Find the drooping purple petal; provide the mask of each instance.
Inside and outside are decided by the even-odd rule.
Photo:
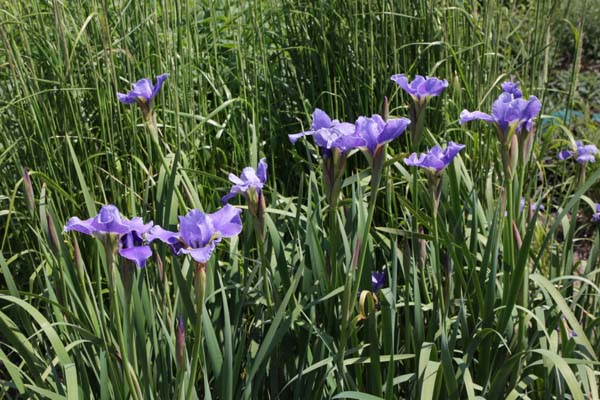
[[[309,136],[314,134],[314,131],[310,130],[312,131],[306,131],[294,134],[288,134],[288,137],[291,143],[294,144],[301,138],[305,136]]]
[[[182,248],[180,251],[181,254],[190,254],[195,261],[200,263],[204,263],[208,262],[213,251],[215,248],[216,244],[215,240],[204,247],[196,248]]]
[[[117,93],[117,97],[119,102],[126,104],[135,104],[138,100],[136,95],[135,94],[130,92],[126,94],[118,92]]]
[[[495,121],[494,119],[491,115],[478,111],[469,112],[468,110],[463,110],[460,115],[459,123],[462,124],[475,120],[481,120],[485,122],[492,123],[496,122]]]
[[[128,248],[123,248],[119,249],[119,254],[123,257],[129,260],[134,262],[138,268],[144,268],[146,263],[147,259],[151,257],[152,253],[151,248],[145,244],[141,246],[136,246]]]

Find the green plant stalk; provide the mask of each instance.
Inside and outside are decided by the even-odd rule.
[[[192,352],[191,371],[190,378],[185,397],[187,399],[191,399],[192,390],[195,386],[198,379],[197,375],[201,362],[203,362],[203,345],[202,347],[203,334],[202,321],[204,309],[204,304],[206,285],[206,264],[196,263],[195,278],[196,315],[196,320],[195,331],[197,336],[193,346]]]
[[[265,249],[264,242],[264,226],[263,226],[255,221],[254,226],[256,241],[257,248],[261,262],[261,272],[263,281],[263,285],[269,313],[273,313],[273,304],[271,290],[269,283],[268,266],[269,265]]]
[[[107,234],[102,239],[105,249],[108,272],[107,276],[108,280],[109,292],[111,300],[111,313],[114,317],[114,326],[116,326],[117,339],[120,350],[123,366],[125,376],[134,399],[139,400],[143,398],[139,385],[133,375],[133,371],[130,368],[128,353],[122,331],[123,322],[121,316],[117,290],[116,279],[119,275],[118,270],[116,253],[117,249],[116,236]]]
[[[350,322],[350,299],[352,293],[358,293],[362,277],[363,270],[368,244],[368,237],[376,206],[377,195],[384,165],[385,151],[385,144],[377,149],[376,153],[372,161],[371,194],[366,223],[362,234],[357,241],[357,246],[359,250],[358,256],[356,265],[348,270],[346,277],[345,289],[342,304],[342,325],[337,360],[338,370],[342,378],[345,374],[345,367],[343,363],[343,357],[347,342],[348,325]],[[354,271],[358,271],[354,279],[352,277]]]

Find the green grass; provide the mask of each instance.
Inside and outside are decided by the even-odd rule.
[[[599,232],[587,222],[596,196],[600,172],[591,164],[584,180],[577,165],[554,161],[574,134],[560,124],[537,134],[532,160],[520,166],[509,204],[522,196],[545,205],[547,211],[528,218],[513,211],[503,218],[502,187],[508,187],[493,129],[482,124],[457,125],[461,109],[488,111],[502,81],[515,77],[528,94],[545,101],[557,49],[556,33],[564,29],[565,3],[551,0],[511,1],[278,1],[94,1],[0,2],[0,283],[0,398],[224,398],[420,398],[598,398]],[[207,266],[205,302],[194,293],[195,264],[157,245],[146,269],[134,271],[131,294],[119,278],[127,265],[115,269],[98,240],[61,231],[69,216],[92,217],[103,204],[116,204],[126,217],[140,216],[172,230],[190,207],[213,212],[228,189],[227,172],[238,173],[265,155],[268,160],[266,236],[259,246],[247,211],[241,236],[223,242]],[[390,145],[382,180],[372,187],[369,163],[359,154],[349,157],[338,209],[329,210],[319,156],[310,139],[291,146],[286,135],[307,129],[313,108],[319,107],[340,120],[353,121],[360,115],[380,114],[387,95],[393,117],[407,116],[410,99],[388,78],[396,72],[444,77],[451,83],[443,95],[429,102],[423,148],[452,140],[468,145],[443,176],[440,211],[435,218],[425,176],[400,161],[409,153],[404,137]],[[160,135],[157,146],[137,107],[118,103],[115,96],[141,77],[153,77],[164,72],[171,73],[155,103]],[[388,285],[376,298],[367,294],[356,300],[357,290],[368,290],[371,270],[388,270]],[[177,364],[177,317],[182,316],[185,327],[184,364]],[[576,99],[577,67],[559,86]],[[28,207],[23,168],[30,169],[34,206]],[[575,131],[575,138],[595,137],[592,126]],[[586,261],[573,256],[584,243],[591,249]]]

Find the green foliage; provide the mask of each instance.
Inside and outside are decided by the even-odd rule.
[[[476,124],[459,128],[458,115],[463,108],[489,110],[499,83],[514,76],[529,93],[545,98],[555,34],[565,13],[561,2],[538,0],[530,2],[437,0],[367,2],[274,0],[248,2],[207,1],[113,2],[95,1],[2,2],[0,17],[0,229],[0,270],[0,398],[355,398],[598,398],[599,229],[576,216],[593,204],[600,171],[572,164],[556,165],[555,154],[574,138],[570,129],[555,125],[537,135],[532,158],[509,180],[491,127]],[[350,156],[337,208],[329,206],[317,150],[307,141],[291,146],[286,135],[306,129],[309,114],[315,106],[344,121],[381,111],[384,96],[389,96],[392,116],[407,116],[410,99],[389,80],[390,74],[428,74],[448,79],[450,88],[428,104],[423,148],[453,140],[468,146],[443,175],[438,213],[424,175],[400,162],[408,154],[404,138],[388,146],[383,175],[373,174],[360,154]],[[205,291],[199,292],[197,265],[157,245],[146,269],[130,270],[125,262],[115,265],[98,240],[60,231],[70,216],[93,216],[101,204],[114,203],[125,216],[140,216],[175,231],[178,217],[192,207],[212,212],[229,188],[225,173],[255,164],[262,155],[269,160],[264,241],[247,212],[243,234],[222,243],[206,267]],[[116,91],[126,91],[131,81],[165,72],[172,74],[154,103],[160,134],[157,140],[142,122],[140,110],[116,102]],[[369,293],[371,271],[386,269],[389,283],[378,295]],[[34,205],[29,208],[23,171],[27,167],[33,183]],[[179,361],[177,320],[182,317],[185,333],[183,357]],[[576,251],[581,243],[589,245],[587,259],[577,260]],[[577,76],[565,78],[565,91],[572,94]],[[546,212],[527,212],[532,202],[545,204]],[[524,213],[517,211],[521,195],[527,199]]]

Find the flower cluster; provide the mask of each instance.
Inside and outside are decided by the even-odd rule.
[[[336,119],[332,120],[325,112],[317,108],[312,115],[313,120],[311,126],[311,130],[295,134],[287,135],[293,144],[301,137],[312,135],[316,144],[321,148],[325,157],[330,156],[333,150],[337,149],[342,153],[346,153],[351,150],[356,149],[361,149],[369,153],[371,156],[375,154],[376,150],[387,143],[401,135],[410,123],[409,119],[405,118],[393,119],[386,121],[379,115],[375,114],[369,118],[360,116],[354,124],[344,122],[340,122]]]
[[[198,210],[191,210],[186,216],[180,217],[180,232],[170,232],[151,222],[144,224],[141,217],[136,217],[130,220],[122,216],[115,205],[105,205],[95,217],[85,220],[73,216],[67,223],[63,231],[75,231],[103,239],[118,238],[118,251],[121,256],[133,262],[140,268],[144,267],[147,260],[152,254],[149,244],[154,240],[158,239],[168,244],[175,255],[190,254],[195,261],[206,264],[216,245],[224,237],[231,237],[240,233],[242,228],[240,216],[241,210],[228,205],[212,214],[206,214]]]

